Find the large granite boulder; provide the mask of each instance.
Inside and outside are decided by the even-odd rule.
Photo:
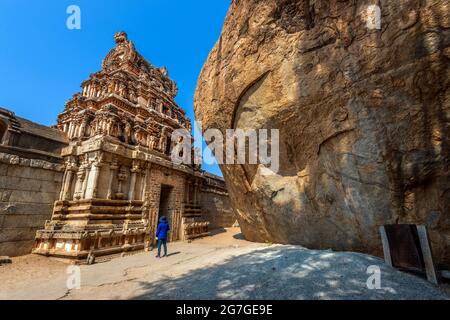
[[[215,128],[223,131],[229,128],[280,129],[280,171],[268,174],[262,165],[225,165],[221,166],[242,231],[248,240],[298,244],[311,248],[361,251],[381,255],[382,251],[378,229],[379,225],[395,223],[415,223],[428,225],[437,260],[442,265],[450,266],[450,189],[449,156],[450,106],[449,83],[450,3],[444,0],[364,1],[324,0],[234,0],[225,21],[222,35],[209,56],[200,76],[195,97],[195,112],[204,129]],[[381,29],[374,28],[374,21],[369,6],[374,4],[381,8]]]

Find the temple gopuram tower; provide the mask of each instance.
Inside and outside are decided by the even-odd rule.
[[[172,227],[169,240],[183,240],[207,234],[209,223],[203,219],[199,203],[200,187],[205,178],[203,171],[194,165],[177,165],[171,161],[170,154],[172,147],[171,133],[177,129],[191,130],[191,124],[185,113],[175,102],[178,86],[169,78],[167,69],[154,67],[139,54],[125,32],[120,32],[115,35],[116,46],[103,61],[101,70],[82,83],[82,92],[76,94],[67,102],[64,110],[58,117],[57,128],[66,135],[71,143],[61,152],[65,162],[65,172],[59,200],[55,204],[52,219],[46,222],[44,229],[37,232],[34,253],[76,259],[85,259],[89,254],[98,256],[143,249],[154,242],[154,236],[159,217],[163,215],[167,217]]]

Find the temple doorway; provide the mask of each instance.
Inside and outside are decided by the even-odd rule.
[[[167,218],[170,223],[172,219],[173,204],[171,200],[172,200],[173,186],[167,185],[161,185],[161,190],[159,206],[158,221],[159,223],[159,219],[163,216]]]

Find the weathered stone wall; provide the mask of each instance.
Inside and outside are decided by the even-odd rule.
[[[203,217],[210,222],[209,230],[232,227],[236,221],[236,217],[230,201],[224,180],[220,177],[208,173],[204,173],[204,183],[201,188],[200,205],[201,203]]]
[[[62,157],[60,155],[62,149],[67,143],[65,136],[59,131],[16,116],[13,112],[0,107],[0,255],[15,256],[31,253],[37,229],[41,228],[51,216],[54,202],[58,199],[63,173]]]
[[[230,201],[228,194],[219,193],[211,191],[202,190],[201,197],[202,214],[205,219],[210,222],[210,230],[222,228],[227,228],[232,227],[236,220]]]
[[[0,153],[0,255],[13,256],[17,256],[30,253],[34,242],[36,231],[44,225],[45,221],[51,219],[53,203],[58,199],[63,174],[61,165],[39,160],[22,158],[10,154]]]

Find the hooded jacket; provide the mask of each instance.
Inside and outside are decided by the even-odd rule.
[[[167,239],[168,233],[170,229],[170,227],[165,217],[162,217],[157,228],[156,235],[157,238],[162,240]]]

